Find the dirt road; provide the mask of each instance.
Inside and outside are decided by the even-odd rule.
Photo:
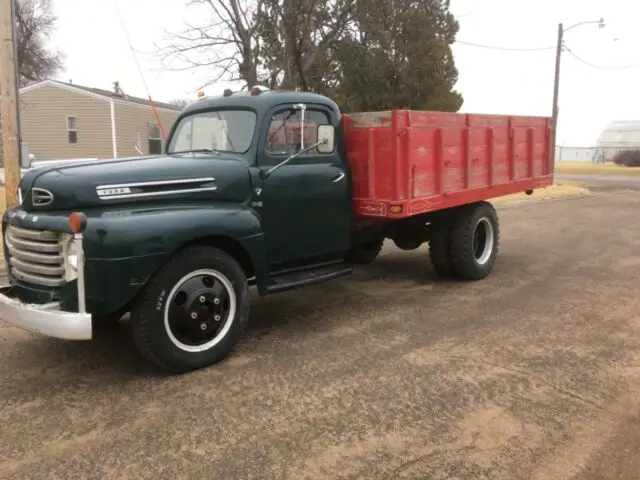
[[[123,324],[121,330],[93,343],[68,343],[29,335],[4,324],[0,325],[0,478],[302,479],[637,479],[640,466],[640,303],[637,292],[640,267],[640,221],[638,192],[608,192],[577,199],[501,208],[502,242],[499,262],[490,279],[472,284],[438,282],[427,263],[426,251],[400,252],[390,245],[375,263],[344,280],[256,301],[249,331],[230,359],[214,368],[179,377],[158,376],[136,355]]]

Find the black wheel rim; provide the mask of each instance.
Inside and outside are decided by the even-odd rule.
[[[204,351],[216,344],[224,335],[235,311],[235,295],[228,279],[218,272],[207,270],[202,270],[189,274],[176,283],[169,296],[165,310],[165,327],[172,342],[181,349],[189,351]]]

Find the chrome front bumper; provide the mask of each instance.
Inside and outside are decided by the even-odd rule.
[[[58,303],[38,304],[26,304],[10,296],[11,286],[1,286],[0,291],[0,317],[8,323],[28,331],[62,339],[75,340],[90,340],[92,336],[92,324],[91,313],[77,313],[60,311]]]
[[[83,238],[82,233],[77,233],[73,235],[77,246],[77,271],[78,305],[79,313],[61,311],[59,303],[35,304],[24,303],[11,295],[11,286],[0,286],[0,317],[10,324],[28,331],[45,335],[52,337],[70,340],[92,340],[92,315],[86,312],[86,305],[84,275],[84,261]]]

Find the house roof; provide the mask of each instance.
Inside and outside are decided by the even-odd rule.
[[[21,88],[19,93],[24,93],[41,87],[47,85],[52,85],[93,96],[103,97],[106,100],[116,100],[120,102],[126,102],[146,106],[151,106],[151,102],[147,99],[124,94],[120,95],[112,91],[63,82],[56,80],[49,79]],[[163,102],[154,101],[153,102],[156,108],[165,109],[181,112],[182,108],[172,104]]]

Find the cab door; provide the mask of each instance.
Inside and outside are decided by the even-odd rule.
[[[261,200],[259,210],[262,220],[269,264],[271,269],[291,267],[311,262],[315,259],[331,257],[340,258],[349,247],[351,218],[350,178],[348,170],[335,147],[331,153],[319,153],[317,147],[301,154],[263,179],[261,185]],[[262,129],[258,157],[258,168],[267,169],[280,163],[292,155],[317,142],[317,126],[332,124],[332,111],[320,105],[306,105],[303,123],[303,112],[298,104],[276,106],[267,116]]]

